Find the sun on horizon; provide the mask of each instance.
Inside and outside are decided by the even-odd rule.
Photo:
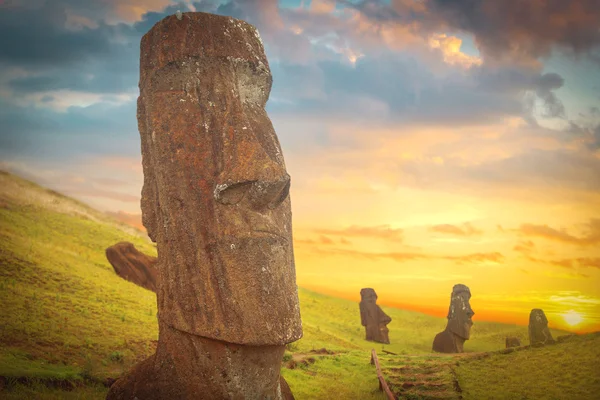
[[[564,320],[569,326],[574,327],[578,325],[583,322],[584,318],[583,317],[580,313],[572,309],[562,314]]]

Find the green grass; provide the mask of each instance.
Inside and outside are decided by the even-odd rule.
[[[487,398],[502,399],[598,399],[600,392],[600,333],[577,336],[564,343],[538,348],[531,348],[507,354],[493,354],[483,359],[462,361],[455,370],[465,400],[474,400]]]
[[[117,377],[154,352],[157,337],[156,298],[153,293],[118,277],[106,259],[104,249],[120,241],[130,241],[141,251],[156,256],[156,250],[144,234],[78,202],[11,175],[0,172],[0,305],[0,377],[9,383],[0,391],[1,398],[69,398],[104,399],[107,389],[94,383]],[[299,292],[304,332],[302,339],[287,346],[286,359],[313,357],[314,363],[299,363],[296,369],[281,369],[297,399],[381,399],[374,367],[370,363],[370,349],[375,348],[380,355],[385,372],[391,381],[401,382],[394,369],[406,361],[405,354],[428,358],[433,337],[444,328],[446,320],[416,312],[383,307],[393,320],[389,326],[392,344],[384,345],[365,341],[357,303],[316,293],[300,288]],[[471,339],[465,345],[466,352],[475,353],[502,349],[506,335],[517,336],[527,344],[527,327],[475,321]],[[333,350],[336,354],[311,357],[310,351],[322,348]],[[67,383],[77,386],[75,390],[64,392],[55,386]],[[384,349],[399,356],[383,356]],[[20,378],[27,378],[28,386],[18,382]],[[564,332],[552,331],[555,336]],[[419,362],[414,356],[410,362]]]
[[[11,384],[5,389],[0,392],[2,399],[7,400],[74,400],[105,399],[107,391],[106,388],[100,385],[91,385],[75,388],[71,390],[66,390],[59,388],[48,387],[45,383],[39,382],[24,384]]]

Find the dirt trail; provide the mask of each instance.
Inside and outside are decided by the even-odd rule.
[[[289,369],[294,369],[300,365],[306,365],[312,364],[319,358],[329,356],[333,356],[339,354],[329,350],[323,348],[316,350],[311,350],[310,352],[300,353],[293,353],[292,358],[288,361],[284,363],[284,366]]]
[[[423,400],[446,399],[461,399],[461,393],[453,369],[459,359],[472,356],[472,354],[442,355],[433,354],[427,355],[411,355],[391,356],[383,354],[379,356],[384,376],[391,390],[398,399],[418,399]]]

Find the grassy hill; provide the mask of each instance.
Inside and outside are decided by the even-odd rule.
[[[156,301],[154,293],[123,280],[116,275],[105,257],[105,248],[119,241],[128,240],[146,254],[156,255],[156,249],[144,234],[76,201],[9,174],[0,172],[0,330],[0,398],[60,399],[67,398],[104,399],[106,378],[115,378],[154,352],[157,338]],[[493,357],[468,361],[469,356],[503,348],[505,335],[517,336],[527,344],[527,327],[475,321],[471,339],[464,345],[468,355],[435,357],[430,354],[432,338],[445,327],[446,320],[416,312],[383,307],[393,320],[389,326],[392,344],[384,346],[365,341],[357,303],[299,289],[304,338],[288,346],[282,366],[282,373],[288,381],[297,399],[383,399],[376,380],[374,368],[369,362],[371,349],[375,348],[382,356],[382,364],[390,382],[401,379],[402,373],[394,370],[395,366],[415,360],[453,366],[450,372],[466,391],[479,394],[486,386],[469,385],[471,381],[501,383],[483,380],[481,376],[490,378],[486,371],[496,371],[500,361]],[[533,349],[503,356],[502,361],[527,354],[552,359],[564,356],[558,350],[563,344],[545,349]],[[588,341],[571,341],[567,344],[580,349],[571,351],[584,358],[596,353],[583,351],[589,347],[600,349],[596,336]],[[536,365],[563,365],[544,361],[532,362]],[[461,358],[460,366],[455,368],[455,357]],[[583,389],[599,384],[597,379]],[[396,354],[387,356],[382,349]],[[565,332],[552,331],[555,336]]]

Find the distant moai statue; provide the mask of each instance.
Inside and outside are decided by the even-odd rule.
[[[366,333],[366,340],[373,341],[386,344],[390,344],[389,335],[389,330],[386,326],[393,320],[376,304],[377,296],[373,288],[363,288],[360,293],[361,295],[361,301],[359,304],[361,319],[361,324],[365,327]]]
[[[542,345],[551,343],[555,342],[549,330],[547,317],[542,309],[532,309],[530,313],[528,331],[529,329],[529,337],[530,345]]]
[[[517,337],[506,337],[505,344],[506,348],[516,347],[520,347],[521,345],[520,339]]]
[[[470,338],[470,331],[473,324],[472,319],[474,312],[471,308],[470,303],[471,293],[469,288],[465,285],[461,284],[456,284],[453,288],[449,310],[447,317],[448,321],[445,330],[437,334],[434,339],[432,348],[434,352],[451,353],[462,353],[464,342]]]
[[[159,336],[156,353],[136,366],[110,388],[107,399],[131,400],[186,399],[289,399],[294,398],[280,372],[285,345],[301,338],[302,332],[293,252],[290,183],[279,142],[265,108],[272,85],[272,77],[259,34],[251,24],[233,18],[198,12],[190,12],[166,17],[154,25],[142,38],[141,47],[138,122],[141,140],[144,181],[141,204],[144,224],[151,239],[157,243],[159,276],[157,291]]]

